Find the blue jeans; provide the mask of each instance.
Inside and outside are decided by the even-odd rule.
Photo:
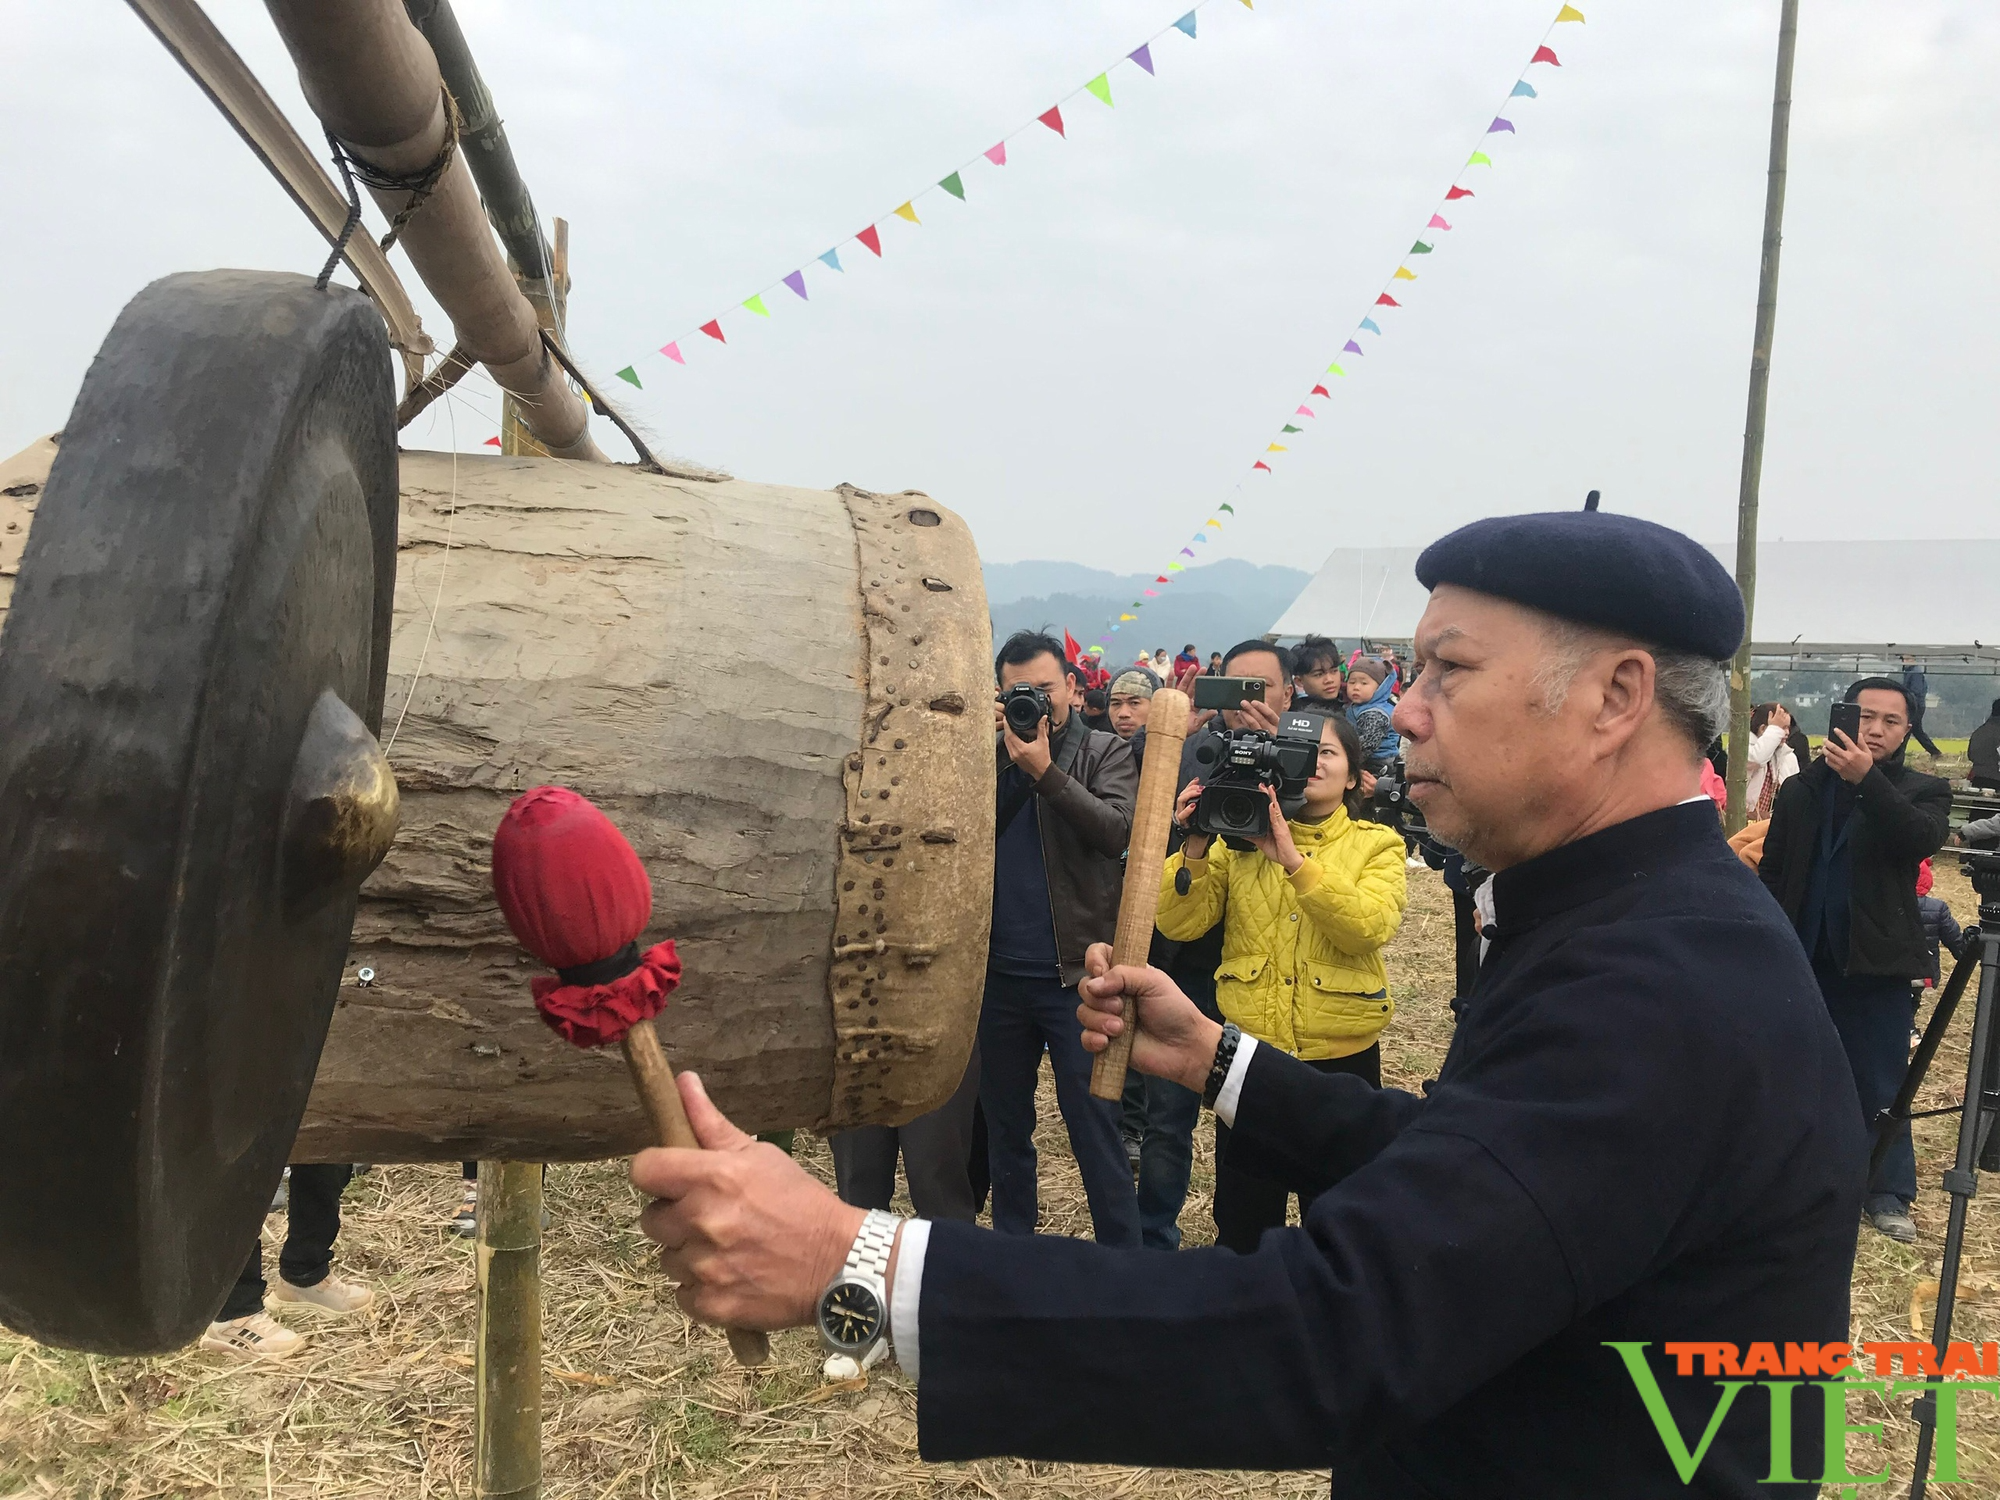
[[[1076,993],[1053,978],[1040,979],[988,972],[979,1026],[981,1065],[979,1096],[987,1126],[993,1225],[1000,1233],[1033,1234],[1038,1224],[1037,1158],[1033,1142],[1036,1085],[1043,1052],[1049,1054],[1059,1105],[1084,1184],[1097,1242],[1134,1247],[1141,1241],[1138,1206],[1120,1133],[1118,1102],[1093,1099],[1089,1093],[1091,1061],[1081,1045]]]
[[[1892,1103],[1906,1073],[1910,1054],[1910,1031],[1918,1005],[1906,978],[1835,974],[1816,964],[1814,972],[1850,1065],[1873,1150],[1875,1117]],[[1906,1120],[1898,1127],[1880,1166],[1869,1179],[1863,1210],[1870,1213],[1905,1210],[1916,1199],[1917,1185],[1911,1129]]]

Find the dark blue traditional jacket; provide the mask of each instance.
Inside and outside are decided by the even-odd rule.
[[[919,1442],[930,1460],[989,1456],[1255,1469],[1329,1467],[1335,1496],[1531,1497],[1808,1496],[1813,1484],[1769,1485],[1769,1398],[1747,1390],[1723,1422],[1690,1485],[1682,1484],[1612,1341],[1641,1342],[1689,1449],[1697,1445],[1722,1393],[1715,1377],[1676,1374],[1663,1342],[1843,1342],[1866,1148],[1851,1075],[1796,936],[1773,900],[1728,850],[1706,800],[1632,819],[1495,876],[1497,931],[1438,1077],[1420,1096],[1323,1073],[1261,1046],[1249,1066],[1228,1147],[1236,1164],[1319,1196],[1301,1228],[1269,1232],[1254,1255],[1111,1249],[1072,1239],[1008,1237],[950,1222],[932,1228],[920,1301]],[[1792,1409],[1798,1474],[1820,1473],[1822,1401],[1806,1389]]]

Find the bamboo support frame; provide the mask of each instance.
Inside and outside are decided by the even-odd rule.
[[[478,1167],[477,1252],[479,1304],[475,1359],[476,1423],[475,1495],[481,1500],[535,1500],[541,1489],[541,1299],[539,1261],[543,1201],[541,1164],[482,1161]]]
[[[1725,826],[1732,835],[1748,821],[1747,785],[1754,608],[1756,587],[1758,507],[1765,434],[1770,361],[1774,333],[1788,159],[1789,122],[1798,9],[1797,0],[1782,0],[1759,285],[1740,480],[1735,576],[1744,602],[1745,630],[1730,671],[1731,704]]]

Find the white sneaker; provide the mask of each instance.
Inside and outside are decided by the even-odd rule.
[[[330,1273],[325,1279],[309,1287],[294,1286],[280,1276],[270,1288],[268,1300],[275,1303],[301,1306],[332,1314],[346,1315],[365,1311],[375,1299],[372,1290],[347,1282]]]
[[[1406,867],[1410,869],[1422,869],[1427,868],[1427,863],[1421,856],[1411,855],[1406,858]]]
[[[478,1191],[476,1182],[466,1181],[463,1188],[461,1202],[454,1216],[448,1223],[453,1233],[462,1237],[474,1237],[477,1232],[477,1207]]]
[[[282,1359],[303,1347],[306,1341],[302,1336],[280,1324],[266,1313],[260,1312],[245,1317],[211,1323],[200,1339],[199,1348],[222,1353],[245,1362],[261,1359]]]

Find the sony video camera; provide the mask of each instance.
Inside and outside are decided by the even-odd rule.
[[[1004,720],[1017,738],[1026,741],[1037,739],[1039,722],[1051,715],[1051,701],[1048,693],[1041,688],[1023,683],[1009,688],[1000,698]]]
[[[1270,833],[1270,804],[1263,789],[1275,787],[1281,812],[1288,820],[1303,808],[1305,787],[1316,769],[1325,716],[1315,712],[1289,711],[1281,714],[1276,735],[1253,729],[1229,733],[1215,747],[1202,776],[1203,786],[1190,823],[1194,832],[1222,838],[1228,846],[1242,851],[1253,847],[1251,841]]]

